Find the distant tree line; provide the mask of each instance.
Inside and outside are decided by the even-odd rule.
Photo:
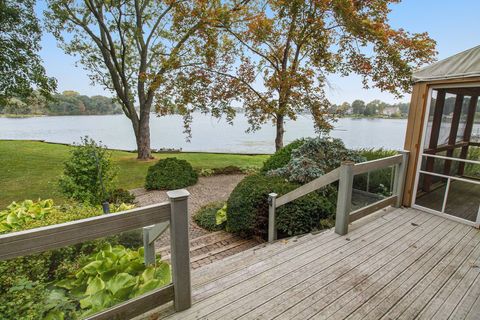
[[[7,100],[4,104],[0,105],[0,114],[33,115],[92,115],[115,114],[122,114],[121,106],[111,98],[99,95],[90,97],[74,91],[64,91],[63,93],[53,95],[49,100],[35,90],[29,97],[13,97]]]
[[[362,116],[371,117],[375,116],[394,117],[404,117],[408,115],[409,107],[409,103],[403,102],[398,103],[394,104],[390,104],[379,100],[374,100],[368,103],[361,100],[356,100],[351,103],[345,102],[339,105],[333,105],[333,110],[337,113],[344,115]]]

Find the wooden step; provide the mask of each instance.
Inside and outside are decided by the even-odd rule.
[[[220,231],[212,233],[199,237],[190,240],[190,251],[193,251],[199,248],[222,241],[229,240],[235,236],[235,235],[228,233],[224,231]],[[156,249],[155,251],[163,255],[170,254],[170,244]]]
[[[244,239],[226,232],[220,232],[213,235],[212,233],[210,237],[206,236],[202,236],[201,239],[195,239],[191,240],[190,254],[191,262],[197,261],[196,257],[200,256],[204,258],[206,256],[211,255],[212,251],[215,254],[225,251],[224,248],[228,248],[225,250],[236,247],[244,243]],[[169,261],[171,257],[170,254],[170,248],[164,251],[157,250],[162,256],[162,260]]]

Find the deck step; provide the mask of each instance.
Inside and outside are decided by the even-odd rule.
[[[221,242],[230,241],[237,237],[227,232],[221,231],[210,233],[209,234],[198,237],[190,240],[190,250],[191,254],[196,251],[206,246]],[[169,245],[158,248],[156,248],[156,252],[161,254],[163,256],[170,255],[170,245]]]
[[[247,240],[232,234],[223,231],[219,231],[190,240],[190,260],[193,270],[232,255],[251,248],[260,244],[254,240]],[[170,247],[165,246],[156,250],[156,252],[161,254],[163,260],[169,262],[171,258],[170,251]]]

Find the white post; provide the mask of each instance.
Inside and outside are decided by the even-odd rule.
[[[397,195],[397,200],[395,206],[397,208],[401,207],[403,201],[404,189],[406,174],[409,158],[409,152],[407,151],[401,151],[400,154],[402,154],[402,162],[396,167],[395,174],[395,181],[394,185],[395,191],[395,195]]]
[[[171,244],[171,256],[172,278],[174,289],[174,305],[176,311],[181,311],[190,308],[192,303],[191,294],[190,264],[189,249],[189,237],[188,233],[189,229],[188,202],[189,192],[183,189],[166,192],[169,198],[171,203],[170,238]]]
[[[351,205],[353,182],[353,172],[354,162],[349,161],[343,162],[340,168],[339,179],[339,185],[337,199],[336,217],[335,228],[335,232],[340,235],[344,235],[348,233],[349,216],[351,211]]]
[[[269,207],[268,228],[268,242],[272,242],[277,239],[277,230],[275,222],[276,197],[279,196],[275,193],[270,193],[269,196],[268,201]]]

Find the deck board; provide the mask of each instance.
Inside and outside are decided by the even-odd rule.
[[[413,209],[392,209],[371,220],[354,224],[347,236],[340,236],[330,231],[259,247],[193,271],[192,278],[194,305],[189,309],[176,314],[167,308],[158,314],[161,319],[311,319],[415,319],[479,319],[480,288],[480,230],[459,223]]]

